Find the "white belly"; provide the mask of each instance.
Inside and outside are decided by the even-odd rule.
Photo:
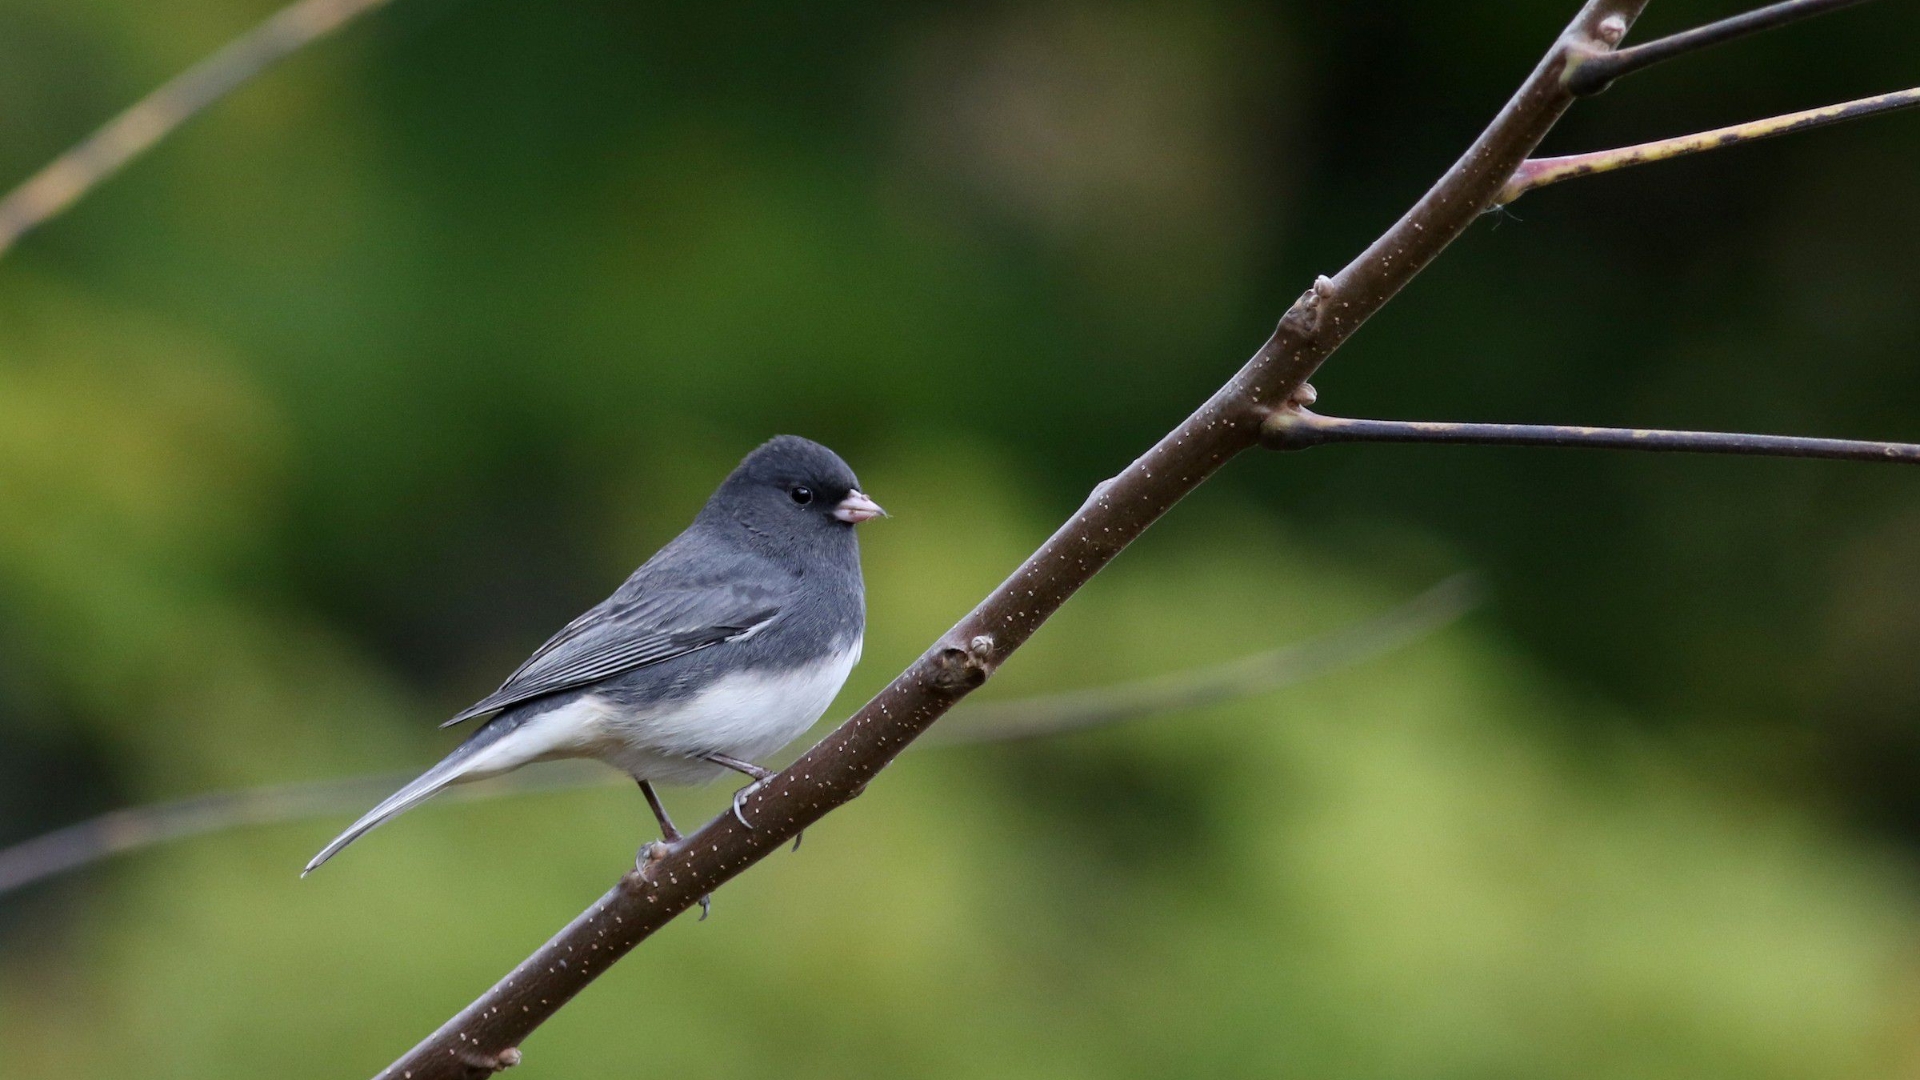
[[[862,642],[858,639],[828,662],[776,674],[735,673],[719,679],[694,697],[654,710],[626,712],[606,697],[592,694],[532,719],[475,757],[460,779],[495,775],[534,761],[568,757],[598,758],[638,779],[680,783],[705,783],[728,771],[697,757],[713,751],[752,762],[771,754],[803,735],[829,707],[860,655]]]

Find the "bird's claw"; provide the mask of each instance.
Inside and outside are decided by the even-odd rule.
[[[744,814],[743,807],[747,799],[765,784],[765,779],[757,779],[750,784],[736,792],[732,801],[732,812],[736,819],[745,827],[750,830],[754,827]]]
[[[755,827],[744,814],[744,805],[751,796],[767,783],[767,778],[757,780],[736,792],[732,800],[731,811],[734,817],[745,827],[752,831]],[[792,850],[798,852],[805,830],[795,835]]]

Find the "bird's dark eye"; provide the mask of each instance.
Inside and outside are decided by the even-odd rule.
[[[814,498],[814,492],[806,486],[794,486],[789,493],[791,498],[796,504],[804,506],[810,504]]]

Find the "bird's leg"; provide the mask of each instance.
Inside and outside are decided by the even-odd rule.
[[[754,827],[743,814],[744,801],[776,774],[770,770],[751,762],[718,753],[708,753],[701,756],[707,761],[752,777],[754,782],[737,792],[732,800],[732,812],[742,825],[750,829]],[[794,849],[798,849],[803,834],[796,834]]]
[[[645,780],[638,780],[638,785],[657,820],[666,846],[677,844],[683,837],[672,821],[651,783]],[[641,850],[647,861],[663,856],[668,852],[662,851],[655,854],[655,843],[651,842]]]
[[[641,847],[636,858],[636,869],[642,872],[654,861],[665,857],[683,838],[671,820],[663,804],[649,781],[639,779],[638,784],[660,826],[664,842],[651,841]],[[711,895],[702,895],[699,902],[702,910],[700,921],[704,921],[711,913]]]
[[[702,755],[703,759],[710,762],[752,777],[758,782],[763,782],[776,775],[775,771],[744,760],[720,753],[710,752]]]
[[[742,809],[745,799],[772,777],[774,772],[751,762],[718,753],[707,753],[702,756],[704,760],[744,774],[753,778],[753,783],[737,791],[732,801],[732,812],[744,827],[752,829],[752,825],[745,816]]]

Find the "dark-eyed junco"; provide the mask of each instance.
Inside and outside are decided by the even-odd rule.
[[[614,594],[559,631],[493,693],[446,722],[450,725],[492,714],[478,730],[436,765],[361,817],[306,865],[305,875],[377,825],[421,803],[447,785],[495,776],[537,761],[584,756],[604,761],[637,779],[669,845],[680,838],[652,787],[653,782],[705,783],[733,769],[761,781],[772,773],[753,763],[803,734],[829,706],[861,654],[864,627],[864,591],[854,526],[884,512],[863,493],[846,463],[828,448],[803,438],[780,435],[754,450],[723,482],[688,528],[648,560]]]

